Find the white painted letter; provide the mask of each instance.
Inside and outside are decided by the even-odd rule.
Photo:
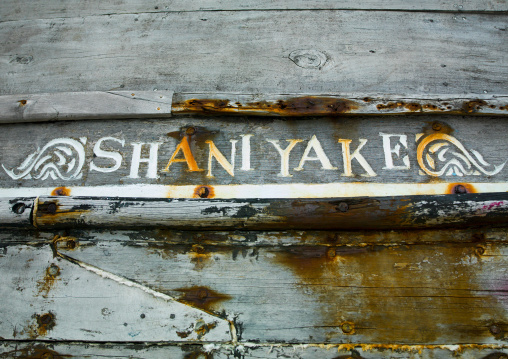
[[[122,140],[112,137],[103,137],[98,140],[94,147],[93,152],[97,157],[102,157],[112,159],[115,163],[113,167],[97,167],[92,161],[90,164],[90,171],[96,171],[104,173],[114,172],[120,168],[122,160],[122,156],[119,152],[107,151],[103,150],[100,148],[103,141],[109,140],[114,141],[120,143],[123,147],[125,144],[125,140],[121,139]]]
[[[306,148],[300,162],[298,167],[293,169],[300,172],[303,168],[305,161],[320,161],[322,165],[322,169],[333,170],[337,169],[337,167],[333,167],[330,162],[323,149],[319,141],[316,137],[316,135],[313,135]],[[313,148],[317,156],[318,157],[309,157],[309,153]]]
[[[339,139],[338,142],[342,144],[342,150],[344,169],[344,174],[341,176],[353,176],[351,163],[353,159],[356,159],[361,166],[363,167],[367,174],[360,174],[363,176],[369,177],[378,176],[360,153],[360,151],[367,142],[367,139],[359,139],[360,144],[355,151],[351,155],[350,150],[350,143],[353,141],[349,139]]]
[[[293,176],[289,174],[289,157],[290,151],[294,148],[297,143],[302,142],[302,140],[296,139],[293,139],[289,140],[285,140],[290,143],[289,144],[286,148],[285,150],[282,150],[278,143],[278,140],[266,140],[269,142],[273,144],[279,153],[281,157],[281,171],[278,175],[278,176],[283,177],[291,177]]]
[[[133,152],[131,164],[131,168],[129,178],[139,178],[138,171],[139,173],[139,166],[141,162],[148,162],[148,168],[146,178],[157,178],[157,170],[158,148],[161,143],[155,142],[151,143],[132,143],[133,148]],[[150,145],[149,157],[147,158],[141,159],[141,149],[144,144]]]
[[[222,153],[218,149],[215,145],[212,140],[208,140],[204,142],[209,144],[209,149],[208,170],[207,177],[213,177],[212,172],[212,162],[213,156],[229,174],[234,177],[235,158],[236,146],[237,140],[230,140],[232,145],[231,152],[231,163],[229,163]]]
[[[247,135],[241,135],[242,139],[242,165],[241,170],[244,171],[250,171],[252,170],[250,166],[250,153],[251,149],[250,144],[250,138],[254,135],[250,134],[245,134]]]
[[[394,148],[391,148],[390,137],[399,137],[399,141],[407,150],[407,136],[398,134],[386,134],[381,132],[379,133],[383,138],[383,146],[385,158],[385,162],[386,166],[382,169],[410,169],[410,163],[408,155],[404,156],[402,159],[404,165],[394,166],[392,154],[397,155],[397,158],[400,158],[400,150],[401,146],[397,143]]]

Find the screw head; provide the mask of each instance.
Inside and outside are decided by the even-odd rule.
[[[195,134],[196,130],[194,127],[190,127],[186,129],[185,133],[190,136],[194,134]]]
[[[489,327],[489,331],[494,335],[497,335],[501,333],[501,329],[498,325],[494,324]]]
[[[197,193],[200,198],[208,198],[209,194],[210,194],[210,190],[206,187],[205,188],[204,186],[199,188]]]
[[[479,255],[483,255],[485,252],[485,248],[484,248],[480,246],[476,248],[476,253]]]
[[[434,122],[432,125],[432,129],[435,131],[440,131],[442,128],[441,124],[437,122]]]
[[[60,269],[57,265],[53,264],[47,268],[47,272],[51,277],[55,277],[59,275],[60,271]]]
[[[467,190],[465,186],[463,185],[458,185],[454,187],[454,193],[457,194],[466,194],[467,192]]]
[[[345,322],[341,324],[341,330],[346,334],[351,334],[354,330],[354,324],[350,322]]]
[[[340,202],[338,206],[337,207],[339,211],[343,212],[347,212],[349,209],[349,207],[347,203],[345,202]]]

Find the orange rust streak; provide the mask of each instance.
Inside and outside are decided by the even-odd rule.
[[[51,193],[52,196],[70,196],[71,192],[71,191],[69,188],[65,187],[56,187]]]
[[[213,313],[213,311],[220,302],[232,299],[232,297],[228,295],[220,293],[207,287],[193,286],[194,287],[181,288],[175,290],[183,294],[177,299],[184,303],[204,310],[208,312]]]
[[[478,193],[478,192],[474,187],[473,185],[466,183],[450,183],[447,187],[446,193],[452,194],[456,194],[456,186],[462,185],[466,190],[466,193]]]
[[[352,100],[329,97],[309,96],[304,97],[298,97],[275,101],[262,101],[246,103],[236,103],[232,104],[229,100],[205,99],[192,99],[173,104],[173,112],[188,113],[222,113],[264,114],[268,115],[291,116],[326,115],[336,115],[351,112],[359,108],[358,104]]]
[[[214,198],[215,196],[215,192],[213,187],[211,186],[204,185],[202,186],[198,186],[195,188],[193,198]]]

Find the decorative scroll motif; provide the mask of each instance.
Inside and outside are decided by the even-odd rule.
[[[49,141],[43,148],[31,154],[23,161],[19,167],[9,170],[2,163],[2,167],[9,176],[13,179],[39,179],[44,180],[48,178],[65,180],[78,179],[82,176],[81,171],[85,161],[85,154],[84,145],[87,139],[83,136],[79,141],[69,138],[60,138]]]
[[[428,136],[423,139],[418,146],[417,151],[417,158],[420,168],[427,174],[435,177],[444,175],[451,176],[479,175],[482,173],[486,175],[494,175],[500,172],[506,164],[506,160],[503,164],[497,166],[487,163],[479,152],[470,149],[471,154],[455,137],[445,134],[437,133]]]

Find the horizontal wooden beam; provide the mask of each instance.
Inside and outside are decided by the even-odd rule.
[[[365,94],[327,95],[297,94],[276,95],[270,94],[262,95],[226,93],[182,93],[174,94],[169,91],[120,91],[96,92],[73,92],[0,96],[0,123],[37,122],[45,121],[138,118],[165,118],[175,115],[197,114],[202,115],[233,115],[298,117],[311,116],[379,115],[423,114],[488,115],[508,116],[508,95],[462,95],[458,96],[442,95],[423,95],[406,96]]]
[[[8,198],[1,201],[1,221],[4,226],[18,226],[44,228],[69,228],[82,227],[121,228],[160,227],[190,229],[230,229],[234,228],[260,230],[293,229],[349,229],[353,230],[366,229],[408,229],[464,226],[505,225],[508,218],[508,193],[497,193],[386,197],[315,199],[233,199],[229,200],[207,199],[173,199],[66,197],[36,197],[32,212],[29,205],[22,211],[27,199],[18,201]]]
[[[279,1],[266,0],[260,1],[245,1],[241,3],[231,0],[210,0],[195,2],[190,2],[183,0],[173,1],[169,4],[160,4],[156,2],[145,2],[137,0],[125,0],[120,3],[104,3],[99,0],[87,1],[69,0],[54,2],[35,3],[29,0],[3,0],[0,4],[1,21],[11,21],[33,19],[110,15],[149,12],[165,13],[170,12],[243,11],[285,10],[358,10],[356,9],[387,11],[437,11],[467,13],[476,12],[508,12],[508,7],[505,2],[492,0],[485,1],[477,0],[461,0],[460,2],[447,0],[406,1],[402,0],[372,0],[366,1],[344,0],[339,2],[331,0],[317,0],[307,1],[301,0]]]

